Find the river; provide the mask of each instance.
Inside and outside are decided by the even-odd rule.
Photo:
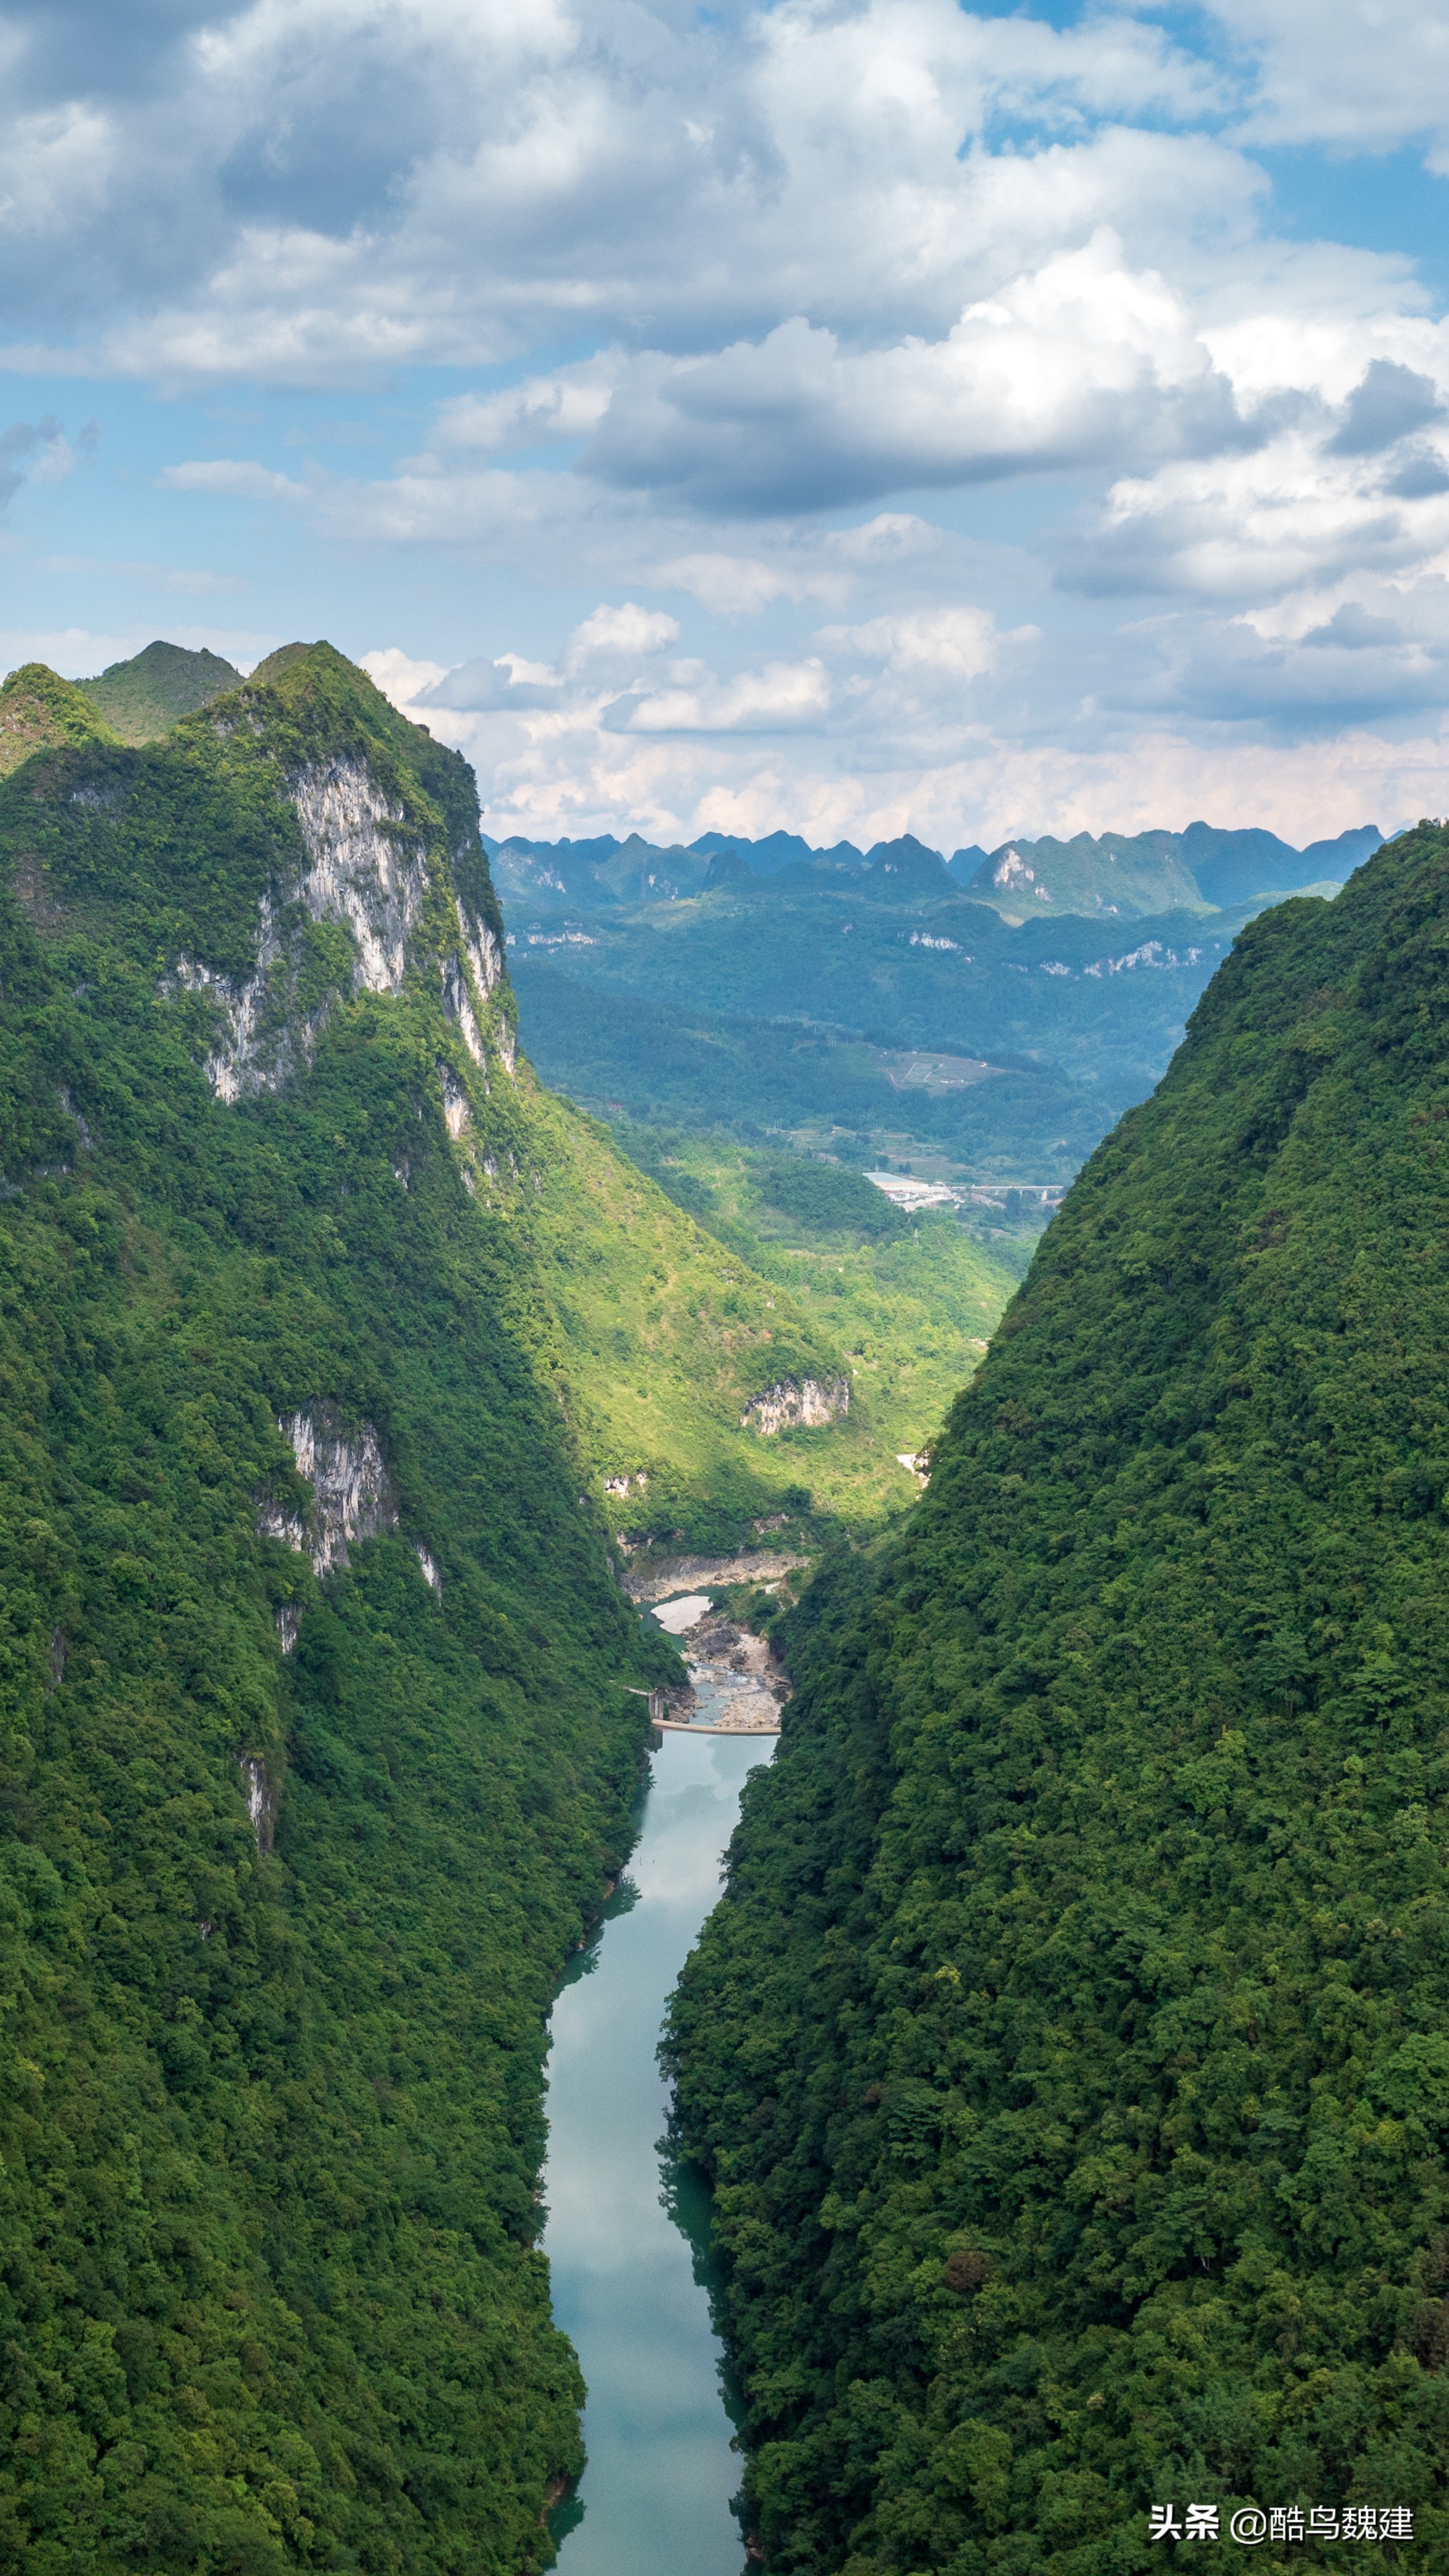
[[[748,1771],[773,1753],[773,1740],[670,1734],[652,1756],[652,1776],[627,1882],[606,1914],[602,1935],[570,1970],[554,2008],[549,2069],[546,2249],[551,2263],[554,2316],[578,2352],[589,2392],[582,2426],[589,2457],[580,2489],[552,2515],[561,2576],[743,2576],[742,2529],[731,2507],[742,2475],[708,2303],[708,2198],[697,2175],[660,2151],[669,2105],[655,2056],[667,1998],[720,1885],[720,1866]]]

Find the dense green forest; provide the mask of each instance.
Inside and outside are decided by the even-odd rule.
[[[930,853],[913,865],[858,876],[794,865],[766,879],[734,879],[711,892],[549,917],[508,902],[509,953],[525,1042],[544,1077],[593,1109],[757,1142],[778,1135],[808,1151],[941,1164],[972,1178],[1046,1182],[1069,1179],[1121,1113],[1161,1078],[1191,1010],[1252,909],[1111,923],[1078,915],[1013,924],[963,891]]]
[[[551,2483],[579,2464],[577,2365],[550,2321],[536,2205],[545,2019],[560,1968],[596,1916],[628,1841],[645,1728],[630,1686],[678,1669],[662,1638],[649,1643],[610,1573],[595,1463],[570,1421],[571,1369],[536,1251],[547,1107],[513,1052],[512,1010],[469,774],[322,646],[285,654],[147,750],[121,747],[67,684],[32,669],[0,692],[0,737],[29,749],[0,790],[0,1443],[0,1933],[5,2007],[0,2122],[0,2565],[29,2576],[261,2576],[293,2568],[512,2576],[548,2551],[539,2513]]]
[[[511,951],[524,1041],[545,1078],[596,1113],[757,1143],[774,1138],[865,1165],[885,1155],[990,1179],[1064,1181],[1073,1176],[1121,1104],[1098,1089],[1022,1059],[1003,1064],[921,1066],[898,1032],[894,1047],[793,1022],[715,1014],[692,1001],[662,1002],[647,992],[614,992],[515,949]]]
[[[902,1530],[873,1552],[840,1551],[783,1624],[797,1689],[775,1765],[749,1786],[725,1895],[681,1981],[670,2040],[683,2140],[714,2180],[728,2332],[748,2408],[748,2492],[767,2567],[812,2576],[1095,2576],[1153,2565],[1152,2504],[1240,2506],[1414,2509],[1414,2545],[1384,2544],[1383,2563],[1437,2563],[1449,2538],[1449,1361],[1449,831],[1425,825],[1382,850],[1334,903],[1295,900],[1254,920],[1207,991],[1165,1081],[1093,1155],[934,1450],[930,1486]],[[1331,2563],[1339,2544],[1267,2540],[1255,2564]]]
[[[128,661],[110,666],[103,674],[77,683],[81,693],[121,739],[134,744],[161,738],[178,720],[238,686],[242,675],[225,659],[207,650],[194,651],[157,640]]]

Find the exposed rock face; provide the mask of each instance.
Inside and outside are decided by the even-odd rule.
[[[274,1795],[264,1762],[256,1756],[243,1756],[239,1764],[251,1822],[260,1855],[270,1852],[273,1842],[276,1808]]]
[[[314,1502],[305,1522],[273,1503],[263,1504],[258,1515],[258,1530],[308,1554],[318,1577],[349,1565],[349,1544],[397,1527],[397,1506],[374,1427],[364,1422],[355,1436],[344,1436],[323,1408],[298,1413],[279,1426],[292,1445],[298,1471],[313,1487]]]
[[[484,1062],[484,1046],[466,977],[459,960],[445,957],[440,969],[444,1009],[456,1024],[474,1062],[481,1066]]]
[[[449,1067],[441,1065],[439,1069],[447,1133],[455,1142],[461,1140],[471,1124],[471,1116],[467,1095]]]
[[[464,956],[471,969],[481,994],[486,1001],[501,980],[503,963],[498,943],[488,925],[468,918],[460,898],[454,898]]]
[[[643,1568],[624,1576],[623,1587],[628,1597],[636,1602],[654,1603],[701,1584],[722,1586],[750,1581],[767,1583],[805,1565],[809,1560],[804,1555],[756,1550],[723,1557],[684,1555],[649,1561]]]
[[[340,758],[301,773],[290,786],[310,862],[299,893],[312,919],[338,922],[350,931],[359,953],[354,989],[397,994],[404,978],[408,941],[419,920],[428,890],[427,857],[422,844],[405,839],[403,809],[388,805],[362,762]]]
[[[219,1009],[217,1039],[207,1059],[206,1074],[214,1095],[228,1103],[255,1091],[279,1088],[298,1064],[310,1058],[320,1020],[317,1016],[290,1015],[285,1008],[291,985],[291,944],[270,894],[263,897],[260,910],[257,962],[251,977],[238,981],[187,958],[179,957],[171,981],[185,990],[206,992]]]
[[[401,990],[423,922],[432,879],[427,848],[401,807],[385,798],[364,761],[341,756],[302,770],[288,783],[306,854],[299,878],[262,897],[256,965],[246,978],[227,977],[191,959],[179,959],[172,981],[183,989],[206,992],[219,1009],[218,1034],[206,1066],[211,1088],[225,1102],[279,1087],[312,1056],[329,1004],[304,1013],[296,996],[308,924],[345,930],[353,955],[350,990],[395,995]],[[474,1061],[482,1066],[486,1052],[478,1012],[502,979],[502,955],[490,926],[474,918],[454,895],[459,950],[438,959],[443,1001]],[[513,1073],[513,1030],[505,1024],[499,1038],[499,1057]]]
[[[740,1417],[742,1427],[753,1427],[760,1437],[775,1436],[784,1429],[823,1427],[846,1416],[850,1399],[849,1381],[842,1377],[821,1378],[807,1377],[783,1379],[749,1401]]]

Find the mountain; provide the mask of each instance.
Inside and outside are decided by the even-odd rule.
[[[75,684],[122,741],[138,744],[161,737],[181,718],[238,686],[241,675],[229,662],[207,650],[190,651],[158,639],[133,658],[110,666],[98,677]]]
[[[1056,912],[1099,914],[1126,919],[1152,914],[1204,909],[1204,897],[1176,848],[1176,836],[1160,831],[1134,836],[1080,834],[1068,843],[1049,838],[1011,843],[981,862],[967,881],[967,891],[979,900],[996,905],[1007,919],[1023,920],[1040,907]]]
[[[28,2570],[203,2569],[248,2576],[307,2566],[512,2576],[542,2560],[544,2498],[580,2461],[577,2365],[550,2323],[538,2204],[546,2011],[628,1848],[647,1725],[640,1690],[680,1669],[621,1594],[615,1535],[734,1545],[763,1517],[791,1544],[816,1501],[852,1525],[902,1484],[863,1364],[841,1350],[826,1300],[757,1273],[619,1154],[606,1132],[542,1090],[523,1055],[470,773],[327,645],[287,648],[149,745],[122,745],[80,690],[32,665],[0,690],[0,742],[24,753],[0,787],[0,1800],[0,1932],[6,2002],[0,2094],[0,2442],[8,2557]],[[834,1421],[764,1436],[807,1377],[828,1391]],[[973,1329],[984,1338],[1002,1295],[978,1265]]]
[[[56,745],[116,741],[118,737],[75,686],[41,664],[27,664],[9,673],[0,689],[0,780],[9,775],[39,751]]]
[[[784,830],[757,840],[710,831],[685,848],[653,844],[635,832],[622,844],[612,835],[581,841],[485,840],[504,900],[551,909],[676,898],[700,890],[706,870],[693,864],[734,853],[754,876],[772,880],[806,870],[858,878],[917,869],[916,890],[924,890],[929,857],[975,900],[992,905],[1011,921],[1070,912],[1119,919],[1244,905],[1327,881],[1341,883],[1382,841],[1375,826],[1362,826],[1298,851],[1264,830],[1226,832],[1197,822],[1184,833],[1080,835],[1069,841],[1015,839],[989,854],[976,845],[956,850],[948,864],[909,833],[864,853],[845,841],[823,850]]]
[[[877,897],[949,897],[955,890],[942,855],[925,847],[914,836],[906,835],[872,847],[864,874],[859,881],[862,894]]]
[[[1443,1223],[1449,1100],[1449,831],[1425,825],[1378,852],[1334,903],[1292,901],[1253,920],[1214,979],[1162,1084],[1091,1158],[931,1456],[930,1486],[900,1536],[824,1569],[783,1628],[796,1691],[775,1765],[750,1783],[723,1900],[686,1972],[672,2017],[681,2139],[713,2179],[726,2322],[745,2407],[757,2552],[772,2569],[1083,2575],[1152,2566],[1151,2506],[1240,2508],[1409,2509],[1426,2559],[1449,2540],[1449,2222],[1446,1994],[1449,1666],[1449,1272]]]
[[[1213,908],[1233,909],[1329,881],[1340,884],[1382,842],[1376,826],[1358,827],[1299,851],[1263,829],[1224,831],[1197,821],[1181,834],[1153,830],[1136,836],[1078,834],[1072,841],[1016,839],[989,855],[974,847],[954,852],[950,872],[977,900],[993,904],[1010,921],[1065,912],[1129,918]]]
[[[848,842],[817,850],[796,835],[779,831],[760,840],[708,831],[688,846],[653,844],[636,832],[621,843],[613,834],[585,840],[536,841],[516,836],[499,843],[483,835],[503,899],[542,910],[669,899],[698,892],[708,880],[715,860],[734,858],[747,875],[771,878],[784,869],[810,867],[858,874],[867,867],[867,857]]]
[[[709,874],[710,861],[676,844],[660,849],[633,833],[605,860],[595,866],[595,879],[604,897],[622,903],[670,901],[700,892]]]
[[[780,830],[756,840],[708,831],[689,845],[692,852],[710,859],[728,849],[745,856],[753,874],[771,876],[786,866],[807,865],[823,859],[835,865],[858,871],[866,865],[865,855],[852,844],[843,841],[827,849],[812,846],[799,835]]]
[[[1342,882],[1380,846],[1382,837],[1374,826],[1362,826],[1296,851],[1270,833],[1257,830],[1222,832],[1199,822],[1189,826],[1182,838],[1182,855],[1206,900],[1219,906],[1240,903],[1267,892],[1288,893],[1327,878]]]
[[[710,857],[702,891],[712,892],[729,885],[738,886],[747,882],[752,874],[749,863],[738,850],[727,846]]]
[[[514,838],[495,846],[491,860],[501,896],[512,904],[524,903],[535,909],[552,910],[583,904],[587,906],[667,900],[701,891],[710,873],[711,857],[676,845],[661,848],[632,833],[622,844],[613,838],[584,842],[532,843]]]

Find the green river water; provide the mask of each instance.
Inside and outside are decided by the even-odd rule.
[[[606,1917],[602,1933],[567,1976],[552,2014],[546,2235],[556,2320],[576,2346],[589,2390],[583,2428],[589,2456],[581,2487],[552,2516],[561,2576],[743,2576],[742,2529],[731,2507],[742,2475],[709,2308],[709,2200],[697,2176],[662,2148],[668,2105],[655,2057],[667,1996],[719,1888],[722,1855],[734,1826],[744,1776],[774,1751],[771,1739],[667,1735],[652,1756],[652,1779],[627,1880]]]

